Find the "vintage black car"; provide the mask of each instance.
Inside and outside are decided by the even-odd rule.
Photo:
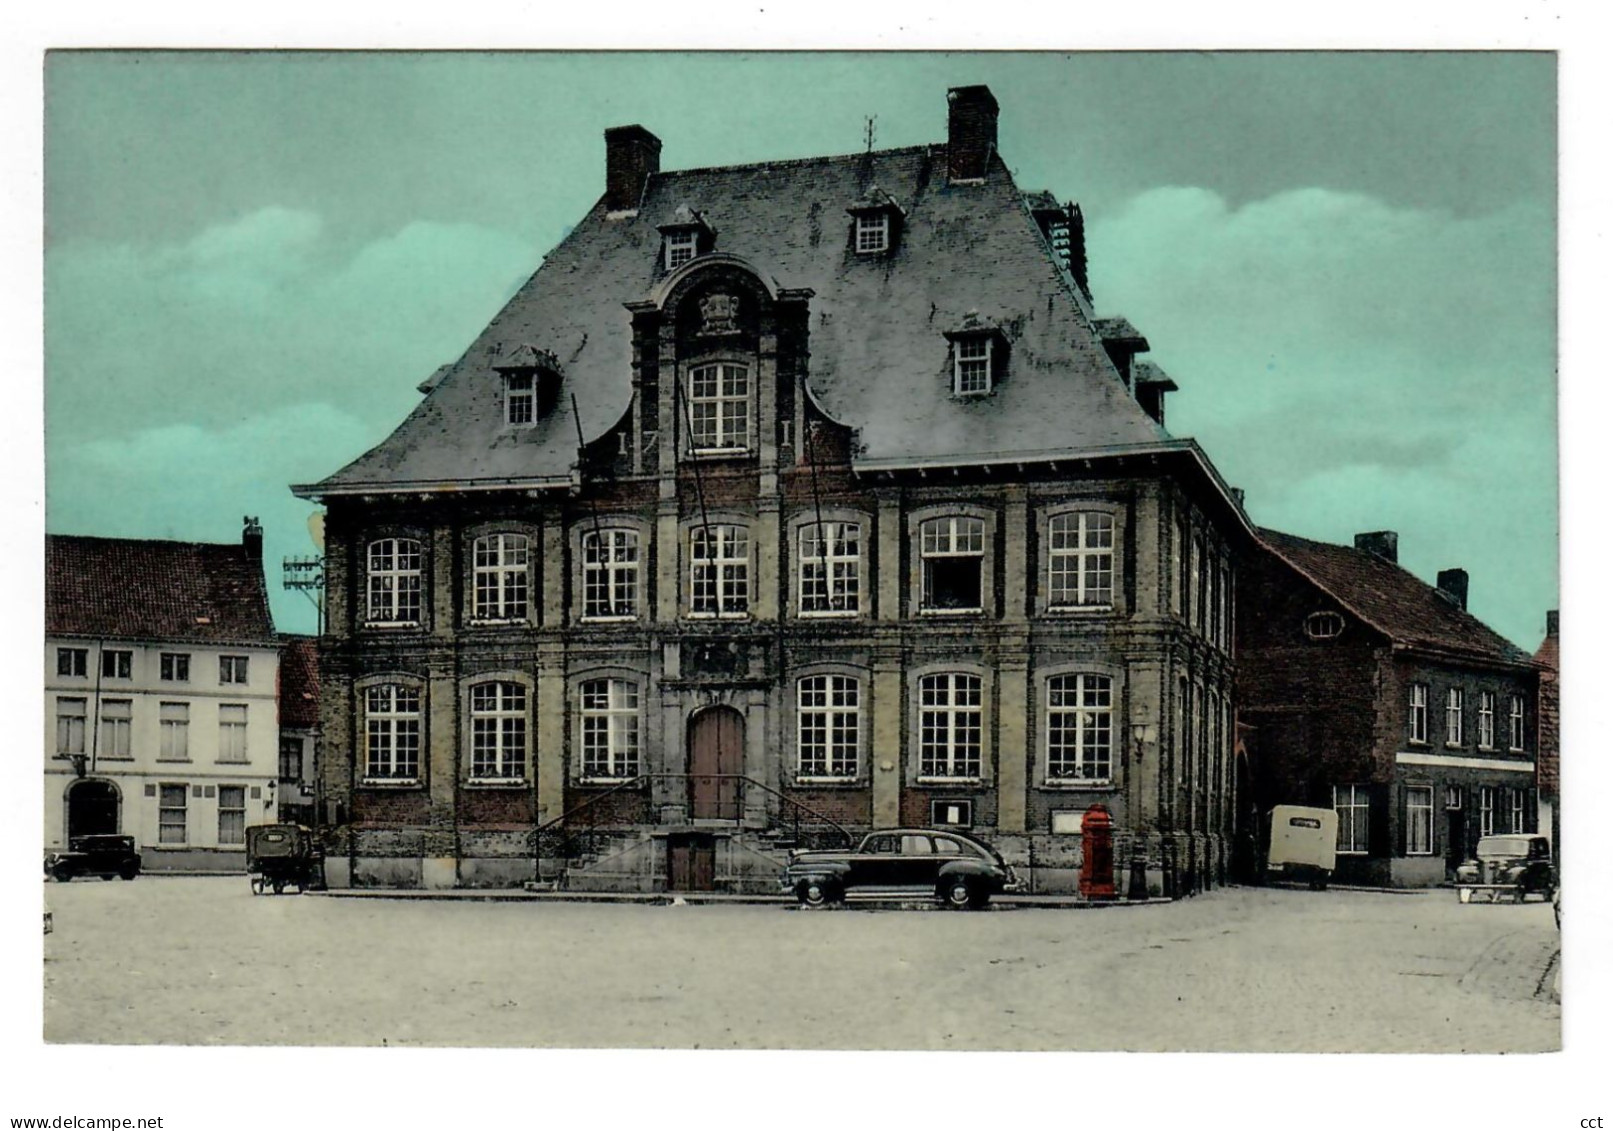
[[[313,832],[306,827],[294,824],[267,824],[248,827],[247,832],[247,869],[253,894],[263,894],[267,889],[278,895],[288,886],[295,886],[299,894],[310,889],[319,890],[324,888],[323,853]]]
[[[1538,894],[1550,902],[1556,890],[1557,878],[1553,863],[1549,838],[1538,834],[1507,834],[1481,837],[1476,847],[1475,856],[1457,867],[1455,882],[1460,902],[1469,903],[1477,899],[1488,902],[1503,901],[1522,902],[1528,894]]]
[[[45,859],[45,872],[60,882],[68,882],[77,876],[98,875],[106,881],[120,876],[123,880],[133,880],[141,871],[141,855],[136,850],[134,836],[119,834],[96,834],[70,837],[68,851],[49,854]]]
[[[924,829],[891,829],[869,833],[855,849],[838,851],[793,851],[781,876],[781,889],[796,896],[803,905],[816,906],[839,901],[848,895],[935,898],[954,908],[981,908],[997,892],[1018,890],[1017,876],[997,851],[981,840],[954,830]]]

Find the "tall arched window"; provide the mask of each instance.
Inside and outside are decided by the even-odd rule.
[[[485,682],[473,685],[470,690],[471,742],[471,779],[486,781],[519,781],[525,777],[527,746],[527,689],[516,682]]]
[[[967,516],[949,516],[925,521],[920,527],[920,554],[922,565],[921,609],[925,611],[980,611],[984,605],[985,522],[979,518]]]
[[[501,533],[484,536],[475,540],[473,552],[474,618],[478,620],[519,620],[526,619],[528,608],[529,539],[523,534]]]
[[[1057,609],[1108,608],[1113,601],[1114,551],[1114,518],[1109,514],[1096,511],[1057,513],[1048,522],[1049,607]]]
[[[689,371],[687,386],[691,447],[696,453],[741,452],[749,450],[750,388],[748,366],[734,362],[722,362],[696,366]]]
[[[412,782],[419,780],[422,725],[420,693],[417,688],[401,684],[380,684],[368,688],[365,693],[365,779],[371,781]]]
[[[1052,677],[1047,682],[1047,777],[1050,782],[1108,782],[1113,771],[1112,682],[1109,677],[1083,673]]]
[[[981,777],[982,755],[982,681],[979,676],[962,673],[942,673],[923,677],[920,681],[920,774],[920,779],[971,780]]]
[[[853,779],[858,773],[860,686],[855,678],[836,675],[814,675],[798,680],[798,777],[802,779]]]
[[[583,616],[587,618],[633,617],[638,613],[639,538],[636,531],[622,529],[588,531],[582,538],[583,562]]]
[[[585,780],[605,781],[630,779],[639,773],[639,689],[636,683],[623,679],[598,679],[583,682],[579,688],[582,746],[582,775]]]
[[[422,608],[422,554],[420,541],[407,538],[382,538],[369,543],[367,555],[367,622],[372,624],[395,625],[415,625],[420,623]]]
[[[691,532],[691,578],[690,613],[697,616],[745,616],[749,607],[749,548],[748,529],[738,525],[715,525],[695,527]]]

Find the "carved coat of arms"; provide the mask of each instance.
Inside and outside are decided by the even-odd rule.
[[[720,292],[707,295],[700,299],[699,306],[701,321],[700,334],[709,336],[726,335],[738,333],[739,300],[736,296]]]

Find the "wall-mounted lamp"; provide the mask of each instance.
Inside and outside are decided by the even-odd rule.
[[[1150,723],[1137,723],[1132,726],[1133,749],[1135,758],[1140,762],[1144,757],[1148,747],[1154,743],[1156,732],[1155,724]]]

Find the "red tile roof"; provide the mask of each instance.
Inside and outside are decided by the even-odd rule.
[[[319,725],[319,679],[317,639],[313,637],[288,636],[282,638],[278,688],[279,720],[281,728],[313,728]]]
[[[1531,657],[1402,567],[1367,552],[1350,547],[1314,541],[1268,529],[1259,529],[1256,535],[1269,549],[1395,643],[1487,661],[1529,665]]]
[[[274,644],[276,637],[269,609],[261,557],[248,557],[241,544],[218,544],[58,535],[46,536],[46,635],[138,640]]]

